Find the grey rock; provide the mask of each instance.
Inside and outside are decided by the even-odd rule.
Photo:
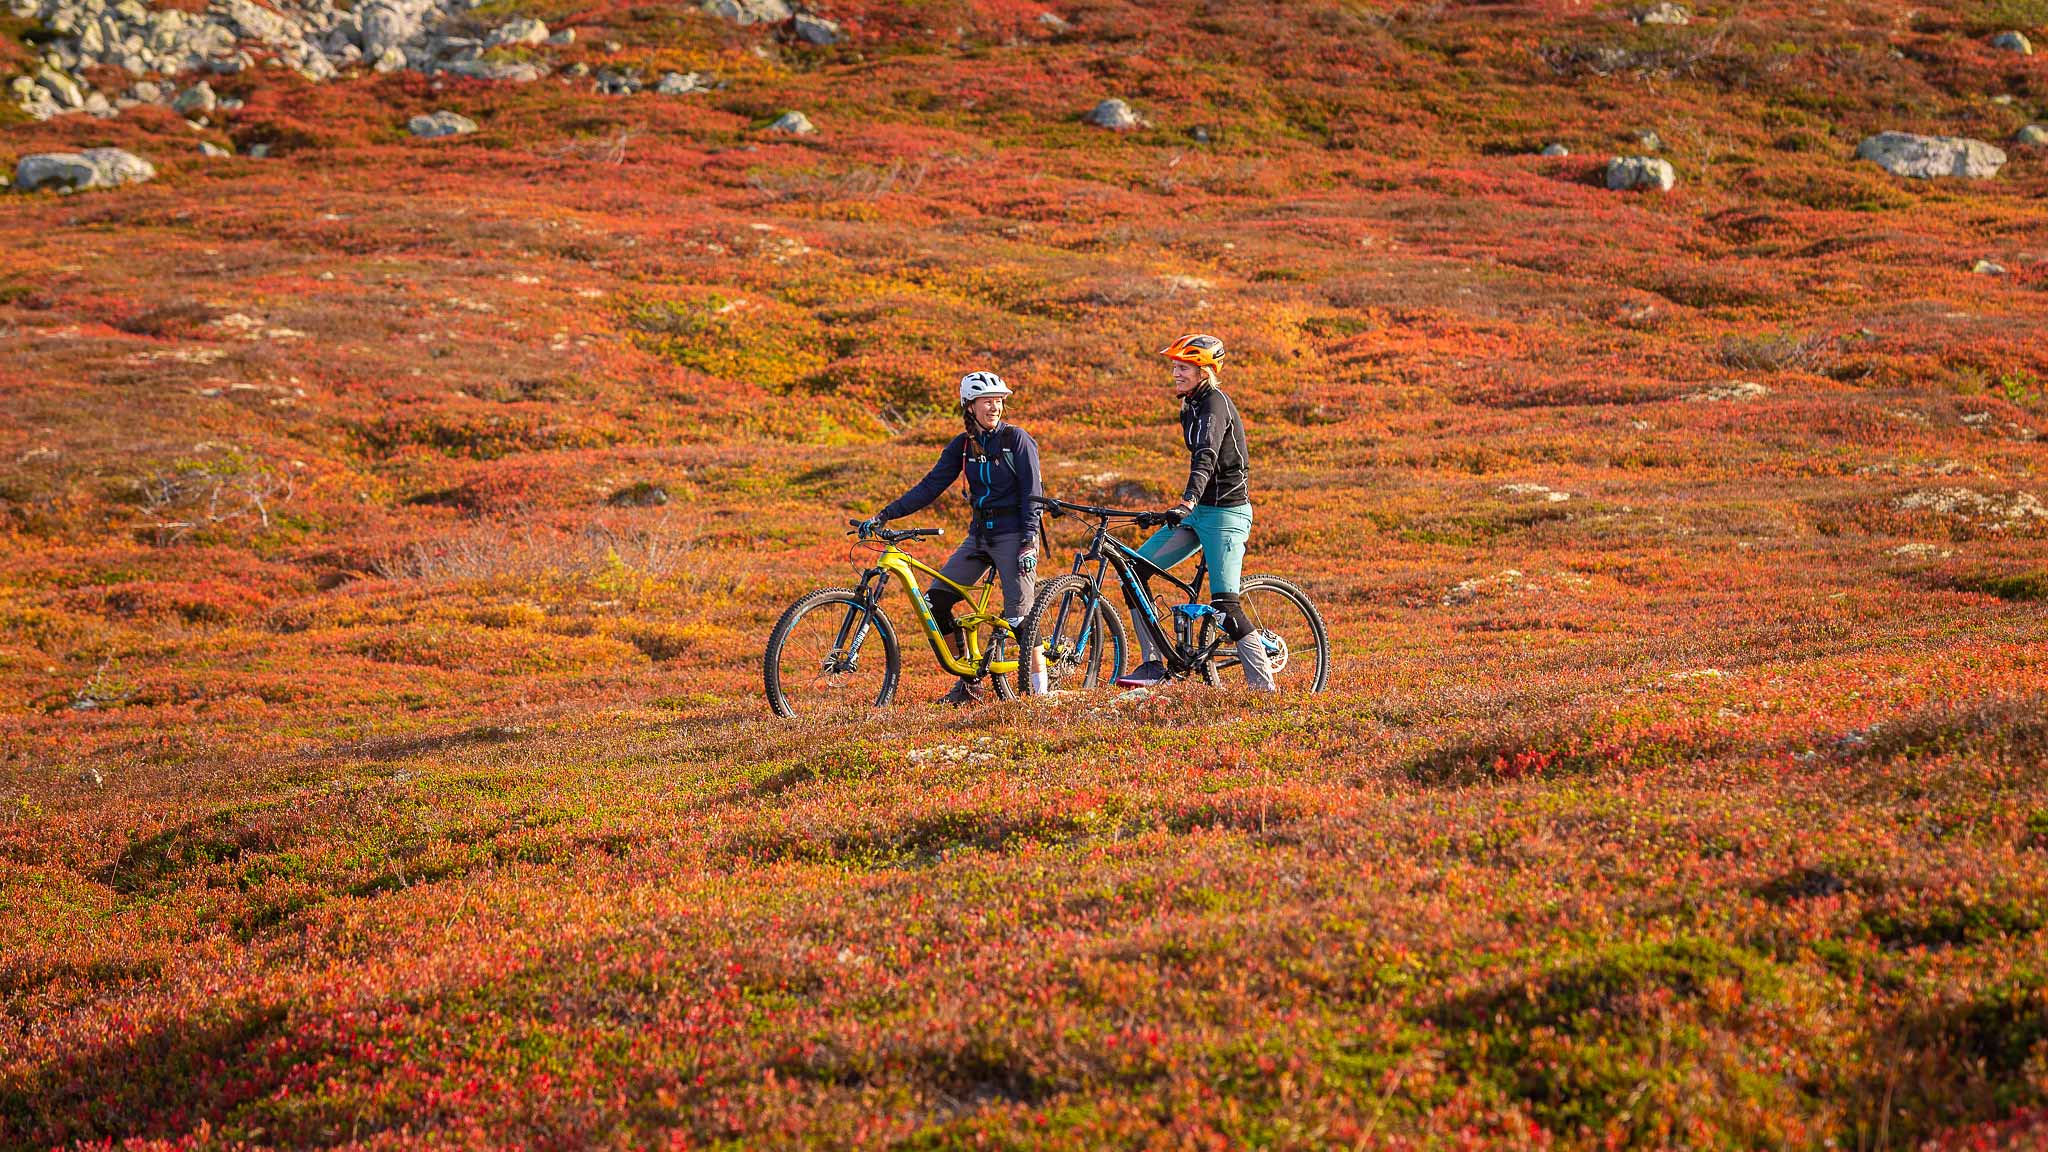
[[[1990,41],[1992,47],[2022,55],[2033,55],[2033,48],[2028,38],[2021,31],[2009,30],[1999,34]]]
[[[1057,33],[1070,30],[1072,26],[1070,22],[1055,13],[1048,11],[1040,14],[1037,18],[1038,22]]]
[[[478,127],[473,120],[452,111],[442,110],[433,113],[414,116],[408,121],[408,129],[414,136],[426,139],[435,139],[469,134],[477,131]]]
[[[173,109],[181,115],[189,117],[205,115],[214,111],[218,104],[218,97],[210,85],[204,81],[200,81],[181,93],[173,103]]]
[[[203,141],[198,146],[200,153],[204,156],[211,158],[225,158],[230,157],[234,154],[229,150],[211,142]]]
[[[47,188],[70,191],[112,187],[151,180],[156,174],[154,167],[142,158],[120,149],[96,148],[76,153],[44,153],[25,156],[17,164],[13,180],[18,190],[26,192]]]
[[[1133,130],[1144,126],[1145,121],[1135,113],[1125,101],[1114,97],[1102,101],[1085,116],[1085,123],[1117,131]]]
[[[813,45],[826,46],[838,43],[843,37],[842,28],[834,21],[807,13],[799,13],[793,17],[793,30],[798,38]]]
[[[1678,4],[1667,2],[1660,2],[1636,14],[1635,22],[1641,25],[1658,25],[1681,26],[1690,24],[1691,15],[1689,11]]]
[[[420,18],[407,7],[385,0],[375,0],[360,11],[362,49],[366,58],[376,60],[392,49],[402,50],[407,43],[420,37],[422,31]]]
[[[537,81],[545,74],[538,65],[527,62],[472,60],[464,60],[443,65],[439,71],[484,80],[524,83]]]
[[[680,73],[670,71],[662,73],[655,86],[655,92],[664,95],[681,95],[708,91],[708,87],[696,72]]]
[[[388,47],[373,60],[372,68],[376,73],[386,74],[402,70],[406,67],[407,61],[405,53],[397,47]]]
[[[60,71],[46,67],[38,72],[36,82],[59,107],[70,109],[82,109],[85,104],[84,92],[78,83]]]
[[[561,47],[572,45],[576,42],[577,35],[574,29],[565,29],[554,33],[547,38],[547,43],[552,46]]]
[[[1980,141],[1957,137],[1934,137],[1898,132],[1884,132],[1865,139],[1858,147],[1857,158],[1875,163],[1894,175],[1917,179],[1950,178],[1986,179],[1994,176],[2008,158],[2001,149]]]
[[[247,151],[248,158],[256,159],[264,159],[269,157],[271,150],[271,145],[267,142],[252,144]]]
[[[1546,145],[1542,148],[1539,154],[1546,157],[1568,157],[1571,153],[1566,146],[1560,143],[1553,142]]]
[[[704,0],[703,9],[715,16],[743,25],[778,23],[790,19],[794,13],[785,0]]]
[[[488,37],[487,46],[494,47],[525,46],[544,44],[549,38],[549,30],[544,22],[530,17],[516,18],[493,30]]]
[[[2004,266],[1994,261],[1981,259],[1974,263],[1971,270],[1975,274],[1996,276],[2005,275],[2007,270]]]
[[[632,70],[623,70],[605,69],[600,71],[594,86],[598,93],[608,95],[628,95],[640,91],[643,85],[637,73]]]
[[[564,76],[579,78],[589,76],[590,70],[588,65],[578,60],[561,70]]]
[[[785,113],[768,126],[767,130],[798,135],[814,134],[817,130],[804,113],[792,110]]]
[[[2030,124],[2023,127],[2016,133],[2015,138],[2016,143],[2027,146],[2036,147],[2048,146],[2048,125],[2038,124]]]
[[[1671,190],[1676,185],[1676,174],[1671,164],[1664,160],[1651,157],[1615,157],[1607,166],[1605,177],[1606,188],[1617,191],[1650,188],[1665,192]]]

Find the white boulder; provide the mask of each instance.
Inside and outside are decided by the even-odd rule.
[[[433,113],[413,116],[408,123],[408,129],[414,136],[426,139],[435,139],[470,134],[478,130],[477,123],[465,116],[448,110],[440,110]]]
[[[704,10],[714,15],[741,25],[777,23],[790,19],[794,13],[785,0],[706,0],[703,6]]]
[[[40,153],[23,157],[17,164],[14,176],[15,188],[25,192],[49,188],[65,191],[78,191],[144,182],[154,178],[157,172],[147,160],[123,150],[110,148],[95,148],[76,153]]]
[[[1633,157],[1615,157],[1607,166],[1605,180],[1608,189],[1617,191],[1650,188],[1663,192],[1669,192],[1676,184],[1676,174],[1671,164],[1659,158],[1637,156]]]
[[[1960,137],[1933,137],[1900,132],[1885,132],[1866,138],[1858,147],[1857,158],[1875,163],[1894,175],[1915,179],[1954,178],[1988,179],[1994,176],[2007,159],[2003,150],[1984,142]]]
[[[506,47],[539,45],[547,42],[550,33],[546,24],[540,20],[528,17],[519,17],[491,31],[486,43],[490,47]]]
[[[1086,123],[1116,131],[1128,131],[1143,127],[1145,122],[1123,99],[1111,98],[1102,101],[1084,117]]]

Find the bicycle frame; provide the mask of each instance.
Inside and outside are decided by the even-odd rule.
[[[1078,575],[1089,560],[1096,562],[1091,582],[1099,591],[1105,571],[1114,568],[1135,628],[1148,629],[1156,650],[1175,674],[1189,673],[1212,656],[1222,642],[1216,639],[1195,652],[1185,652],[1160,624],[1147,581],[1156,574],[1186,595],[1190,603],[1200,602],[1199,590],[1206,574],[1206,559],[1199,560],[1191,581],[1184,582],[1139,554],[1137,550],[1111,535],[1107,518],[1097,521],[1087,551],[1076,556],[1071,572]],[[1085,648],[1088,637],[1084,630],[1080,644]]]
[[[991,659],[992,652],[983,647],[977,630],[984,624],[1014,636],[1014,628],[1000,614],[987,611],[988,600],[995,587],[993,582],[970,587],[961,585],[890,543],[886,546],[874,566],[863,572],[858,592],[866,603],[879,606],[891,577],[901,580],[920,620],[932,652],[947,673],[975,679],[988,674],[1014,674],[1018,667],[1017,659]],[[971,611],[956,618],[967,651],[965,660],[952,656],[945,643],[944,634],[920,588],[919,573],[937,579],[960,594]],[[861,634],[849,638],[844,632],[853,624],[851,612],[834,649],[852,655],[865,638],[868,616],[862,615]]]

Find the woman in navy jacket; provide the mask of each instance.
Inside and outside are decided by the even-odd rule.
[[[1033,597],[1041,508],[1030,499],[1043,493],[1036,443],[1022,429],[1003,421],[1004,402],[1013,392],[997,374],[974,371],[960,381],[960,402],[965,430],[946,445],[933,469],[916,485],[863,524],[867,529],[916,513],[940,497],[964,473],[973,517],[965,540],[939,570],[951,581],[970,587],[994,569],[1002,587],[1002,615],[1014,625],[1020,623]],[[935,581],[928,595],[933,616],[952,632],[956,651],[961,650],[953,613],[963,598],[948,585]],[[963,677],[942,701],[959,706],[983,699],[980,686]]]

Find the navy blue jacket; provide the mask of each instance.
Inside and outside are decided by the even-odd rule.
[[[968,499],[974,515],[969,534],[991,535],[1021,532],[1026,543],[1038,540],[1041,508],[1027,498],[1042,495],[1039,455],[1034,440],[1020,428],[1007,423],[977,437],[984,452],[979,460],[967,456],[967,435],[964,431],[947,444],[935,466],[917,485],[880,511],[884,520],[895,520],[918,512],[940,497],[964,471],[967,479]]]

